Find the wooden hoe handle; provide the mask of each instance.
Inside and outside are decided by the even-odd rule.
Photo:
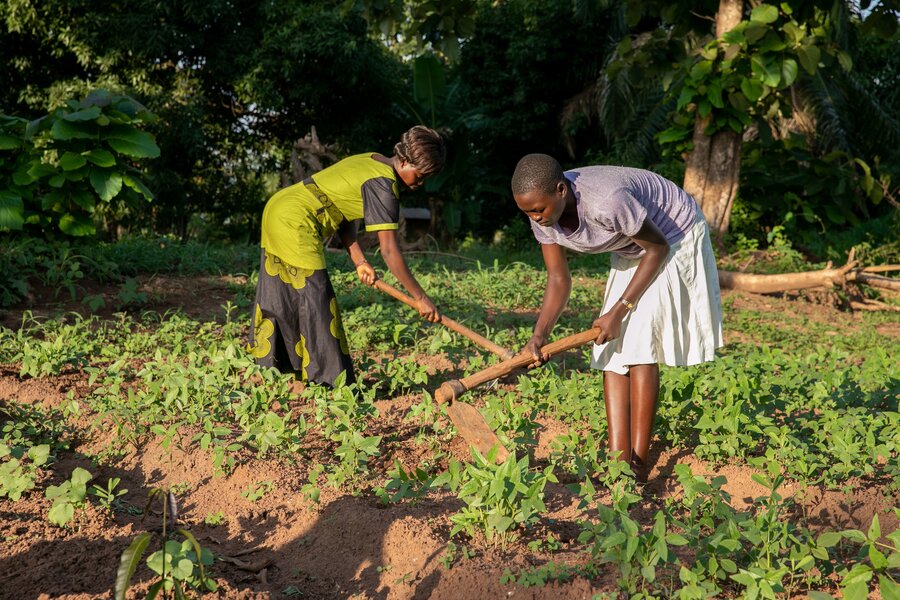
[[[435,398],[438,403],[452,402],[467,391],[484,383],[506,375],[516,369],[525,367],[535,360],[530,354],[520,354],[462,379],[446,381],[435,393]],[[543,347],[542,352],[548,359],[555,355],[586,343],[595,340],[600,333],[600,329],[594,328],[560,339]]]
[[[484,337],[461,324],[442,314],[440,318],[440,323],[452,330],[462,335],[482,347],[499,356],[504,359],[509,359],[513,357],[514,353],[492,342]],[[375,284],[376,288],[413,308],[417,308],[417,302],[399,290],[380,279],[376,279]]]

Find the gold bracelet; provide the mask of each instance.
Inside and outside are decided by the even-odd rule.
[[[369,264],[367,260],[365,259],[364,259],[358,263],[355,263],[356,268],[358,268],[362,266],[364,264]]]
[[[621,300],[620,301],[626,308],[629,311],[633,310],[634,306],[634,303],[633,303],[623,297],[619,299]]]

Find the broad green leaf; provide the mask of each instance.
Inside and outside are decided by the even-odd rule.
[[[114,125],[103,135],[103,139],[117,152],[138,158],[157,158],[160,154],[160,150],[152,135],[129,126],[123,125]]]
[[[93,476],[90,472],[80,467],[76,467],[73,471],[70,480],[75,484],[81,485],[85,484],[91,480]]]
[[[861,581],[856,581],[842,588],[843,600],[867,600],[868,596],[868,588],[865,582]]]
[[[99,169],[92,169],[90,179],[92,185],[101,199],[108,202],[120,192],[123,182],[123,178],[119,173],[112,171],[106,171]]]
[[[176,579],[183,580],[187,579],[192,575],[194,566],[191,560],[187,558],[180,558],[173,566],[172,574]]]
[[[145,532],[135,537],[130,544],[122,554],[120,560],[120,564],[117,572],[114,591],[114,596],[115,600],[125,600],[128,589],[130,587],[131,579],[151,539],[151,533]]]
[[[765,91],[762,83],[758,80],[746,78],[741,83],[741,90],[746,98],[751,102],[756,102],[762,97]]]
[[[771,30],[769,26],[765,24],[757,22],[751,22],[745,30],[744,35],[748,43],[753,44],[767,35]]]
[[[95,195],[86,190],[80,189],[82,190],[77,190],[71,193],[71,199],[80,207],[90,213],[94,210],[96,206]]]
[[[60,165],[65,171],[69,171],[77,169],[83,166],[87,163],[87,158],[79,153],[71,152],[66,152],[60,159]]]
[[[91,123],[66,121],[59,119],[54,121],[51,130],[51,137],[56,140],[87,139],[97,139],[97,126]]]
[[[840,64],[844,71],[847,72],[851,71],[853,66],[853,61],[849,54],[843,51],[837,51],[837,57]]]
[[[27,172],[28,175],[34,180],[53,175],[57,172],[55,168],[49,165],[39,162],[34,162]]]
[[[761,4],[753,9],[751,13],[751,21],[762,23],[774,23],[778,18],[778,7],[768,4]]]
[[[74,517],[74,506],[69,502],[63,502],[56,502],[50,509],[48,517],[51,523],[55,524],[61,527],[65,526]]]
[[[50,450],[50,446],[47,444],[43,444],[38,446],[34,446],[28,450],[28,455],[33,464],[37,466],[43,465],[48,461]]]
[[[717,108],[724,108],[725,104],[722,95],[722,86],[720,81],[714,81],[707,86],[707,97],[710,103]]]
[[[69,121],[90,121],[98,118],[101,114],[101,109],[95,106],[93,107],[67,114],[62,116],[62,119]]]
[[[799,68],[796,61],[791,58],[786,58],[782,61],[781,68],[781,72],[782,84],[784,87],[788,87],[792,85],[796,79],[798,74]]]
[[[764,85],[774,88],[778,86],[781,80],[781,70],[777,60],[772,57],[766,56],[757,55],[751,56],[751,69],[758,79],[762,81]]]
[[[786,48],[786,45],[784,41],[778,34],[773,31],[769,31],[761,43],[757,47],[757,52],[766,54],[771,53],[780,52]]]
[[[13,149],[18,148],[22,145],[22,141],[17,137],[12,136],[5,134],[0,134],[0,150],[9,150]]]
[[[825,532],[818,537],[817,542],[818,545],[823,547],[828,548],[835,546],[842,538],[841,533],[837,532]]]
[[[115,155],[104,149],[94,149],[85,154],[85,158],[94,164],[101,167],[114,167],[116,163]]]
[[[899,585],[887,577],[879,575],[879,590],[883,600],[900,600],[900,585]]]
[[[712,62],[708,60],[704,60],[696,63],[691,67],[690,76],[694,81],[701,81],[705,79],[711,71],[713,66]]]
[[[820,51],[818,47],[810,45],[808,46],[803,46],[797,50],[797,55],[801,65],[810,75],[814,74],[817,70],[820,57]]]
[[[866,537],[861,531],[857,530],[846,530],[842,532],[843,537],[857,543],[862,544],[866,542]]]
[[[873,545],[870,545],[868,549],[868,557],[872,565],[875,570],[883,570],[887,565],[887,559],[884,554]]]
[[[76,236],[84,236],[93,235],[96,230],[92,220],[82,215],[66,214],[60,219],[59,226],[60,230],[69,235]]]
[[[808,596],[809,600],[834,600],[833,596],[829,594],[824,592],[814,591],[809,591]]]
[[[24,224],[24,205],[22,197],[5,190],[0,190],[0,229],[17,230],[21,230]]]
[[[881,531],[879,518],[877,514],[875,514],[868,530],[867,534],[867,538],[872,541],[877,541],[881,536]]]
[[[805,26],[801,27],[796,23],[792,21],[784,24],[782,29],[787,36],[787,41],[792,45],[798,45],[806,36],[806,31]]]

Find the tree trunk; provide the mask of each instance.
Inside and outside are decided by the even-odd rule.
[[[705,133],[711,121],[711,114],[704,118],[697,114],[693,134],[693,148],[686,160],[686,167],[683,188],[697,200],[709,224],[717,246],[721,246],[723,236],[727,232],[733,203],[737,192],[741,155],[741,135],[731,130],[721,130],[710,136]],[[743,0],[720,0],[716,21],[716,36],[720,37],[737,25],[742,19]]]

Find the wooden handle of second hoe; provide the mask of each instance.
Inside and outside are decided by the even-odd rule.
[[[512,358],[492,366],[462,379],[446,381],[435,393],[435,398],[438,403],[451,402],[467,391],[484,383],[506,375],[516,369],[529,365],[535,359],[529,354],[520,354]],[[600,329],[594,328],[560,339],[543,347],[542,352],[548,359],[555,355],[586,343],[595,340],[600,333]]]
[[[504,359],[508,359],[514,356],[514,353],[492,342],[484,337],[452,319],[442,314],[440,318],[440,323],[452,330],[460,334],[480,346],[499,356]],[[385,293],[415,309],[417,308],[417,302],[399,290],[388,284],[379,278],[375,283],[376,288]]]

